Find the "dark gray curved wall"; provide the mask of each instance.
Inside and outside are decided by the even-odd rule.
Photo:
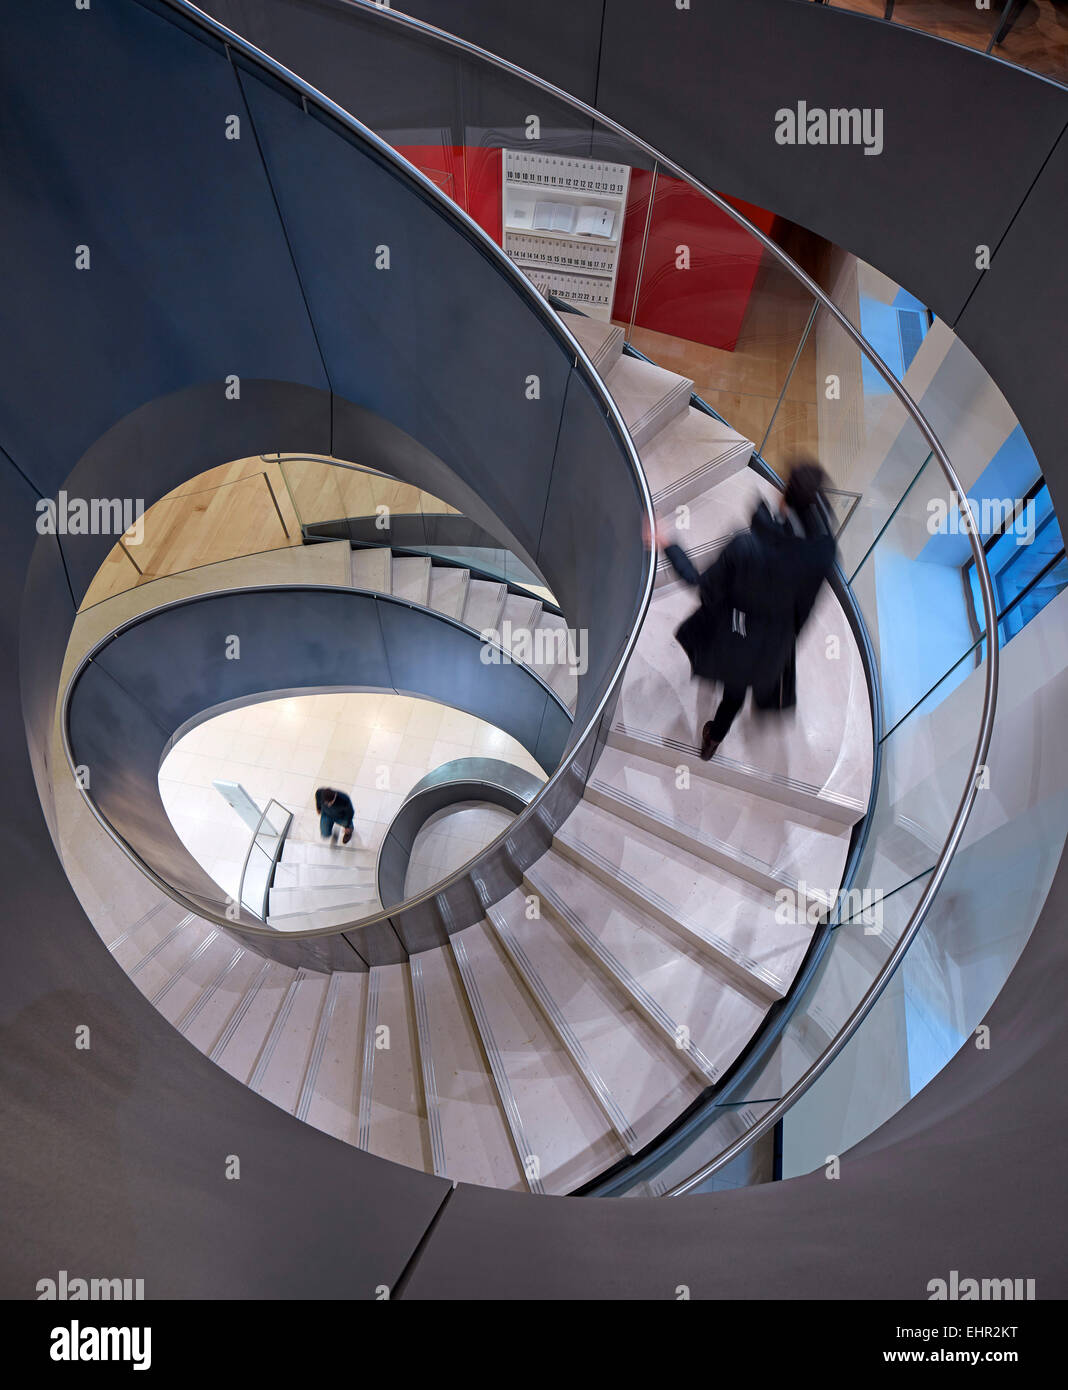
[[[230,459],[274,450],[336,453],[405,477],[455,505],[552,580],[570,622],[590,630],[590,670],[577,714],[583,720],[641,598],[644,562],[629,543],[618,547],[619,583],[593,592],[573,565],[569,536],[551,520],[587,507],[591,488],[620,540],[631,541],[642,509],[637,485],[627,482],[621,437],[575,369],[572,355],[476,236],[460,229],[390,164],[268,77],[199,32],[184,33],[162,0],[125,0],[87,12],[57,0],[4,8],[0,77],[6,101],[2,143],[6,276],[0,344],[0,447],[38,494],[154,500],[191,475]],[[57,616],[80,600],[115,536],[46,537],[35,563],[33,607]],[[62,640],[41,624],[23,654],[32,745],[39,768],[46,760],[47,722],[34,712],[60,667]],[[89,248],[89,269],[75,269],[78,247]],[[226,139],[227,122],[240,118],[241,139]],[[240,397],[227,399],[227,379],[240,379]],[[379,269],[379,247],[389,247],[390,269]],[[539,398],[527,399],[527,380],[540,381]],[[32,497],[20,524],[34,523]]]
[[[67,884],[48,833],[34,778],[49,809],[49,731],[56,679],[78,600],[114,536],[38,536],[36,503],[65,485],[76,495],[154,499],[202,468],[259,452],[339,452],[411,478],[484,523],[519,553],[504,514],[513,509],[533,538],[554,488],[567,490],[573,469],[551,467],[571,409],[585,418],[583,395],[567,403],[568,361],[517,290],[506,290],[480,251],[422,245],[413,261],[412,227],[456,237],[453,228],[405,217],[391,305],[353,239],[368,210],[354,206],[358,153],[337,164],[329,145],[343,140],[258,78],[236,73],[219,46],[130,0],[78,9],[63,0],[0,8],[0,200],[4,208],[4,254],[0,261],[0,633],[8,659],[0,672],[0,769],[4,784],[5,891],[0,906],[0,1076],[6,1119],[0,1150],[0,1183],[5,1193],[0,1294],[33,1298],[37,1279],[60,1268],[145,1278],[148,1297],[375,1296],[378,1285],[394,1285],[449,1185],[377,1160],[298,1123],[216,1068],[175,1033],[116,966]],[[542,367],[554,428],[505,429],[525,375]],[[378,354],[313,322],[343,311],[367,333],[391,331]],[[403,399],[400,375],[437,369],[430,400]],[[621,462],[618,440],[604,419],[594,470]],[[372,308],[338,303],[332,286],[359,277]],[[423,421],[448,462],[385,413],[391,401],[406,422]],[[294,212],[293,243],[283,219],[294,199],[325,210],[318,230]],[[259,116],[281,194],[268,178],[244,94]],[[639,497],[616,486],[608,498],[637,529]],[[241,141],[222,138],[229,114],[244,117]],[[294,254],[316,261],[317,276],[302,284]],[[439,251],[451,275],[439,286],[428,268]],[[228,1154],[242,1158],[241,1181],[225,1180]],[[241,378],[240,400],[225,400],[224,377]],[[90,247],[90,270],[75,270],[76,247]],[[90,1026],[92,1048],[75,1050],[78,1026]],[[514,461],[519,478],[507,485],[500,458]],[[388,174],[376,171],[377,189],[388,202]],[[485,330],[510,324],[506,343]]]
[[[345,590],[277,588],[206,596],[151,613],[98,648],[72,688],[67,712],[74,764],[87,770],[89,795],[108,821],[159,876],[201,906],[222,915],[229,902],[180,841],[159,797],[158,770],[175,736],[212,708],[243,703],[271,692],[310,689],[377,689],[424,697],[468,711],[513,735],[550,775],[560,760],[571,729],[570,717],[555,696],[526,668],[514,662],[489,669],[480,661],[484,645],[475,633],[430,612],[381,595]],[[258,925],[244,913],[240,923]]]

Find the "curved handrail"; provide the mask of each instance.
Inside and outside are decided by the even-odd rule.
[[[929,881],[899,940],[870,987],[832,1043],[774,1107],[721,1154],[666,1195],[688,1193],[766,1133],[826,1070],[846,1045],[883,992],[927,917],[964,831],[978,791],[978,775],[989,751],[996,705],[999,663],[996,609],[991,578],[976,525],[966,528],[977,572],[987,636],[984,693],[977,738],[965,786]],[[342,0],[343,4],[375,16],[380,23],[398,25],[468,55],[536,87],[632,145],[710,201],[759,242],[835,320],[869,360],[923,435],[949,486],[960,499],[967,494],[941,442],[909,392],[834,301],[776,243],[716,193],[625,127],[558,87],[473,44],[421,20],[356,0]]]
[[[490,800],[517,814],[533,799],[541,785],[540,779],[527,771],[505,761],[478,755],[454,759],[431,770],[410,789],[387,828],[378,852],[374,875],[380,903],[385,907],[395,907],[403,901],[403,892],[387,904],[383,889],[384,876],[388,868],[393,871],[392,863],[387,865],[387,858],[392,858],[391,841],[401,844],[405,871],[409,860],[413,841],[404,854],[403,843],[397,839],[398,826],[406,834],[412,827],[417,834],[431,814],[454,801],[477,799],[472,793],[479,791]],[[419,809],[420,803],[437,800],[438,804],[423,812]],[[477,859],[477,853],[460,868],[465,868]]]
[[[128,630],[164,612],[210,600],[219,592],[230,596],[245,593],[276,593],[281,590],[356,594],[433,615],[435,619],[481,639],[481,635],[454,618],[395,595],[331,585],[286,583],[274,585],[242,585],[228,590],[174,599],[128,618],[94,642],[73,667],[63,693],[60,715],[60,731],[65,759],[82,798],[94,818],[129,861],[164,894],[205,921],[260,939],[278,940],[280,933],[265,923],[262,928],[237,921],[191,901],[152,868],[108,821],[76,773],[77,765],[70,732],[70,710],[79,677],[92,662],[97,653]],[[284,933],[286,943],[341,935],[349,931],[373,927],[433,899],[474,871],[486,856],[516,832],[514,822],[476,857],[429,889],[389,909],[341,924]],[[538,809],[547,789],[568,774],[570,759],[564,758],[528,805],[528,809]],[[569,719],[571,715],[564,701],[534,668],[525,667],[527,677],[539,686]],[[504,649],[495,642],[490,645],[504,657]]]
[[[984,692],[977,738],[965,786],[940,852],[925,889],[892,953],[837,1037],[779,1102],[723,1153],[670,1192],[689,1192],[762,1135],[803,1095],[843,1049],[884,990],[929,913],[967,824],[978,790],[978,775],[989,750],[995,712],[999,670],[996,611],[990,574],[975,526],[966,529],[978,577],[987,635]],[[950,488],[962,499],[967,495],[941,442],[908,391],[838,306],[784,251],[724,199],[626,128],[550,83],[470,43],[424,22],[359,0],[341,0],[377,23],[399,25],[432,41],[461,52],[542,91],[623,140],[697,191],[751,236],[805,288],[870,361],[928,443]],[[648,487],[620,415],[584,351],[548,305],[498,247],[456,205],[386,143],[316,89],[185,0],[165,0],[172,9],[194,17],[218,37],[305,95],[407,172],[431,200],[448,207],[448,215],[523,284],[526,298],[533,294],[552,333],[566,337],[577,361],[596,383],[597,395],[630,446],[628,451],[647,513],[653,513]],[[637,619],[618,660],[613,675],[582,735],[573,743],[572,756],[595,732],[628,662],[652,594],[655,564],[648,564]],[[567,773],[571,760],[565,760],[547,783],[542,796]],[[537,801],[524,814],[535,812]]]
[[[164,0],[165,5],[211,35],[321,110],[394,169],[402,172],[412,186],[489,259],[512,285],[555,340],[566,350],[607,420],[629,471],[646,521],[652,523],[653,511],[648,485],[634,445],[619,408],[581,344],[568,331],[540,293],[479,225],[388,143],[312,85],[187,0]],[[581,730],[572,733],[571,748],[539,793],[511,827],[511,835],[536,818],[553,793],[572,794],[567,782],[576,758],[597,735],[605,713],[616,694],[652,596],[655,577],[653,558],[646,556],[632,624],[594,706]],[[233,922],[191,903],[149,869],[88,801],[96,819],[124,854],[173,900],[206,920],[234,929]],[[340,935],[351,927],[398,916],[396,911],[318,931],[286,933],[290,941],[318,935]],[[455,881],[472,869],[468,866],[415,902],[443,893]],[[483,852],[487,855],[499,845],[496,840]],[[65,751],[70,762],[69,742],[64,733]]]
[[[242,866],[239,882],[237,901],[240,906],[244,906],[244,885],[246,873],[253,849],[255,848],[262,825],[272,804],[281,807],[286,813],[288,818],[285,827],[277,835],[278,844],[273,857],[275,863],[278,858],[282,842],[292,822],[293,812],[272,796],[268,801],[261,814],[252,835]],[[263,920],[267,921],[267,905],[270,888],[270,874],[264,888],[260,915]]]
[[[428,555],[447,566],[467,569],[477,578],[506,583],[509,587],[526,592],[528,587],[523,581],[509,579],[507,575],[495,572],[484,565],[442,554],[442,547],[431,544],[395,544],[383,539],[377,546],[408,554]],[[334,467],[348,471],[358,472],[390,482],[404,482],[383,471],[323,456],[279,453],[272,456],[260,455],[262,460],[277,462],[280,468],[286,462],[310,462],[326,467]],[[304,521],[295,500],[291,497],[302,530],[332,523],[340,518],[325,522]],[[558,616],[563,616],[562,609],[555,602],[538,595],[545,609]],[[534,571],[530,571],[536,580],[541,580],[540,586],[549,589],[542,576]],[[366,548],[363,542],[353,541],[352,545]],[[427,513],[432,516],[449,515],[453,513]],[[281,476],[286,476],[283,467]],[[500,546],[509,554],[506,547]],[[404,515],[420,515],[413,513]]]

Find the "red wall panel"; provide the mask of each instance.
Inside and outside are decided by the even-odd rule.
[[[761,248],[747,232],[713,204],[683,181],[660,174],[657,181],[635,321],[638,326],[719,348],[734,350],[762,256]],[[637,168],[632,173],[626,212],[613,316],[622,321],[630,322],[653,175]],[[736,199],[726,199],[766,233],[772,231],[775,215]],[[679,267],[688,252],[688,269]]]
[[[416,146],[396,146],[397,151],[413,164],[474,219],[499,245],[502,241],[502,214],[501,201],[502,157],[500,148],[420,145]]]
[[[658,178],[635,321],[638,326],[718,348],[734,350],[762,256],[761,249],[730,218],[684,182],[661,174]],[[460,205],[499,245],[502,240],[501,188],[502,156],[499,148],[423,145],[398,147],[398,151]],[[612,317],[630,323],[652,180],[650,172],[636,169],[632,172]],[[727,200],[764,231],[771,232],[776,216],[736,199]],[[679,247],[688,248],[689,268],[678,268]]]

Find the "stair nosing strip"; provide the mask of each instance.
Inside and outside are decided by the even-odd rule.
[[[333,1019],[342,976],[342,972],[334,972],[331,976],[317,1028],[316,1034],[295,1112],[297,1118],[306,1122],[314,1094],[318,1075],[325,1049],[326,1042]]]
[[[717,471],[736,454],[742,450],[742,441],[737,441],[724,449],[723,453],[693,469],[690,473],[680,476],[651,494],[654,504],[667,496],[670,492],[699,481],[704,475]],[[748,450],[752,451],[752,443],[745,441]]]
[[[190,923],[196,919],[194,913],[188,913],[133,966],[125,972],[131,979],[138,974],[142,968],[162,952],[181,932]]]
[[[696,828],[658,813],[649,808],[635,795],[621,790],[600,778],[592,778],[587,784],[587,790],[592,790],[641,814],[654,823],[691,839],[714,855],[718,854],[742,867],[747,868],[772,882],[778,887],[785,887],[796,891],[798,887],[797,881],[775,872],[772,867],[763,861],[716,838],[699,833]]]
[[[236,947],[229,960],[206,989],[199,994],[190,1004],[175,1023],[176,1029],[184,1035],[199,1014],[214,995],[217,989],[236,966],[245,953],[244,947]]]
[[[262,1082],[293,1007],[300,984],[310,977],[310,973],[302,967],[297,969],[263,1043],[247,1085],[256,1092]]]
[[[769,772],[721,755],[717,753],[717,761],[753,780],[767,782],[773,785],[809,795],[823,803],[835,805],[844,810],[865,810],[864,805],[858,800],[835,793],[827,794],[815,784],[810,784],[784,774]],[[618,733],[639,742],[674,750],[696,759],[700,758],[699,749],[695,745],[647,730],[634,727],[621,721],[611,724],[610,733]]]
[[[639,879],[610,860],[591,846],[579,834],[570,840],[557,832],[553,839],[566,848],[572,848],[592,863],[598,864],[614,879],[630,887],[643,899],[666,913],[682,930],[704,942],[715,952],[739,967],[756,982],[764,983],[780,995],[784,988],[784,982],[772,972],[716,934],[701,926],[685,915],[667,899],[647,886]]]
[[[506,1119],[519,1159],[521,1172],[531,1192],[541,1196],[546,1194],[540,1175],[532,1177],[528,1169],[529,1160],[536,1157],[527,1137],[518,1104],[503,1063],[466,950],[465,944],[454,934],[449,939],[461,978]]]
[[[692,557],[704,558],[724,549],[734,537],[733,534],[726,534],[687,548],[687,553]],[[662,573],[673,573],[673,568],[670,561],[665,556],[657,561],[656,571],[658,575]],[[676,576],[674,582],[684,582],[680,577]]]
[[[439,1101],[431,1045],[429,1014],[421,962],[418,953],[409,958],[409,973],[412,989],[420,1063],[432,1158],[435,1176],[448,1177]]]
[[[317,908],[310,908],[304,911],[279,913],[268,911],[268,923],[291,921],[298,918],[304,919],[319,918],[321,914],[330,913],[351,907],[364,907],[375,900],[373,893],[370,898],[360,901],[332,904],[325,904]],[[323,927],[338,926],[339,924],[332,922],[317,921],[313,922],[309,921],[308,930]],[[356,918],[355,923],[362,919]]]
[[[157,1007],[159,1002],[174,985],[207,950],[219,936],[219,931],[216,929],[211,931],[163,985],[150,998],[150,1002]]]
[[[489,908],[486,915],[534,998],[576,1066],[585,1083],[628,1152],[635,1153],[640,1146],[637,1135],[603,1076],[591,1059],[534,965],[508,925],[501,918],[498,910]]]
[[[528,873],[527,880],[538,895],[547,901],[554,912],[581,941],[649,1019],[670,1039],[675,1050],[688,1056],[697,1070],[710,1081],[716,1080],[720,1074],[719,1069],[691,1039],[684,1049],[677,1046],[678,1024],[629,969],[604,945],[579,915],[562,900],[554,890]]]
[[[357,1146],[365,1150],[369,1150],[370,1138],[374,1070],[375,1038],[378,1015],[381,967],[372,966],[369,971],[368,989],[365,1009],[363,1047],[358,1118]]]
[[[251,1006],[272,964],[270,960],[265,960],[254,980],[249,985],[228,1021],[221,1035],[208,1054],[210,1060],[218,1062],[232,1039],[245,1015]]]
[[[647,808],[639,798],[599,779],[591,779],[587,784],[587,793],[592,790],[643,815],[657,825],[691,840],[712,856],[719,855],[730,863],[718,866],[752,884],[753,880],[729,865],[737,865],[742,870],[747,869],[768,882],[754,885],[764,891],[776,894],[784,889],[800,898],[801,882],[790,875],[776,870],[765,862],[712,836],[705,835],[689,824],[669,818]],[[804,880],[805,898],[819,903],[825,907],[832,907],[835,894],[828,895]],[[675,845],[700,858],[699,852],[681,845]],[[669,834],[662,837],[675,844]]]
[[[119,936],[107,945],[107,951],[113,952],[128,940],[136,931],[159,913],[168,904],[161,902],[149,909]]]

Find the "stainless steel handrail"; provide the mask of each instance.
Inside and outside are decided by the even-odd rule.
[[[332,458],[328,456],[296,453],[276,453],[272,455],[260,454],[261,461],[275,463],[280,466],[287,462],[312,462],[345,470],[357,472],[389,481],[404,481],[395,478],[391,475],[377,469]],[[404,484],[418,491],[425,491],[414,484]]]
[[[505,761],[479,755],[454,759],[431,770],[411,788],[387,827],[378,852],[374,874],[380,902],[384,903],[382,881],[386,855],[399,824],[406,827],[411,809],[423,800],[441,794],[444,790],[475,789],[500,793],[515,802],[515,814],[531,801],[540,788],[540,779],[527,771]],[[461,872],[477,862],[479,857],[477,853],[458,868]]]
[[[978,777],[989,750],[995,712],[999,670],[998,631],[992,582],[976,527],[968,527],[968,537],[979,579],[987,641],[986,674],[979,730],[966,784],[944,843],[925,890],[893,952],[833,1043],[774,1107],[720,1155],[666,1195],[688,1193],[766,1133],[807,1090],[841,1052],[886,987],[925,920],[963,834],[978,791]],[[827,310],[870,361],[913,420],[930,447],[950,488],[962,499],[967,494],[940,441],[908,391],[840,309],[802,269],[764,233],[716,193],[629,130],[563,90],[461,38],[420,20],[356,0],[341,2],[376,18],[381,23],[401,26],[454,49],[536,87],[632,145],[708,199],[759,242]]]
[[[187,0],[163,0],[167,7],[214,35],[218,40],[302,95],[404,175],[420,195],[433,204],[495,264],[557,341],[564,347],[611,425],[622,456],[628,466],[645,520],[653,522],[652,499],[638,455],[621,413],[581,344],[570,334],[544,298],[482,228],[386,142],[310,84]],[[637,639],[654,588],[655,564],[647,557],[633,624],[598,700],[580,733],[573,735],[572,753],[564,759],[528,808],[517,817],[517,825],[535,817],[549,795],[565,782],[576,755],[596,733],[609,702],[613,699]],[[129,847],[86,796],[87,804],[103,828],[128,858],[172,899],[208,920],[231,927],[235,924],[203,910],[161,880]],[[329,934],[339,935],[349,928],[396,916],[396,912],[331,928]],[[436,891],[440,893],[464,874],[458,873],[445,880]],[[324,933],[286,933],[290,940]],[[71,751],[64,731],[68,762]]]
[[[330,591],[347,594],[362,594],[382,602],[430,613],[439,621],[481,637],[458,620],[396,595],[331,585],[286,583],[271,585],[244,585],[221,591],[174,599],[123,620],[85,652],[72,670],[63,693],[59,722],[65,760],[73,777],[77,768],[70,730],[70,708],[80,675],[92,662],[97,653],[130,628],[168,610],[209,600],[217,594],[274,593],[281,591]],[[159,875],[108,821],[79,778],[74,778],[83,801],[96,821],[129,861],[165,895],[201,919],[252,936],[276,938],[278,933],[266,924],[261,928],[238,922],[191,900]],[[336,936],[356,929],[370,927],[397,917],[402,910],[418,906],[443,894],[449,886],[468,876],[472,863],[455,870],[434,887],[386,911],[323,928],[285,932],[287,941]],[[534,668],[527,666],[526,673],[569,718],[571,714],[563,700]],[[530,804],[529,810],[538,808],[547,789],[567,774],[571,759],[565,758]],[[515,823],[481,851],[480,860],[515,832]],[[505,657],[505,649],[497,643],[488,644]]]
[[[920,929],[943,882],[970,815],[978,789],[978,775],[989,750],[995,712],[999,669],[996,615],[991,577],[974,527],[967,532],[976,566],[988,639],[983,703],[977,739],[966,784],[942,849],[923,894],[892,954],[837,1038],[787,1094],[749,1130],[719,1156],[670,1192],[669,1196],[691,1191],[772,1127],[827,1068],[856,1031],[884,989]],[[400,25],[484,63],[546,93],[622,139],[699,192],[759,242],[820,303],[871,362],[924,436],[952,490],[961,498],[967,495],[943,446],[909,392],[839,308],[805,272],[765,234],[716,193],[617,122],[546,81],[435,26],[359,0],[341,0],[380,23]],[[530,283],[470,217],[386,143],[314,87],[185,0],[165,0],[170,7],[197,20],[225,42],[303,94],[405,171],[424,193],[480,243],[522,287],[523,296],[539,302],[536,308],[556,336],[563,337],[592,380],[599,400],[623,436],[646,512],[653,515],[648,487],[621,416],[585,352]],[[636,621],[605,691],[575,747],[592,735],[628,662],[651,597],[655,566],[650,562]],[[546,791],[567,771],[569,760],[564,762],[546,785]],[[536,809],[538,798],[524,815]]]
[[[493,572],[483,566],[463,560],[459,562],[453,557],[440,553],[447,547],[427,543],[421,544],[392,545],[383,538],[380,547],[409,552],[415,551],[437,557],[446,563],[471,570],[475,577],[512,584],[519,588],[530,591],[530,583]],[[259,455],[264,461],[277,462],[285,479],[285,472],[282,466],[285,462],[311,462],[323,466],[364,473],[391,482],[405,482],[390,474],[361,465],[357,465],[323,456],[300,454],[278,454],[271,456]],[[326,522],[304,522],[291,489],[289,489],[291,502],[301,528],[320,526]],[[408,513],[403,515],[422,515],[436,518],[442,516],[464,516],[446,502],[449,512]],[[543,576],[530,571],[537,586],[549,590]],[[542,602],[559,616],[563,612],[554,601],[546,601],[543,597]],[[525,569],[530,568],[513,555],[513,559]],[[404,484],[422,492],[427,491],[412,484]],[[505,546],[498,546],[507,554],[512,554]],[[330,518],[331,523],[342,518]],[[461,549],[478,547],[456,547]]]
[[[256,847],[261,828],[271,805],[279,806],[287,815],[286,825],[276,836],[279,848],[293,820],[293,811],[272,797],[268,801],[261,814],[252,835],[243,863],[239,883],[237,902],[239,907],[249,906],[244,901],[244,882],[253,849]],[[260,916],[262,921],[267,922],[267,903],[271,884],[269,875],[262,895]],[[276,850],[272,860],[276,863],[280,852]],[[256,910],[249,905],[250,912]]]

